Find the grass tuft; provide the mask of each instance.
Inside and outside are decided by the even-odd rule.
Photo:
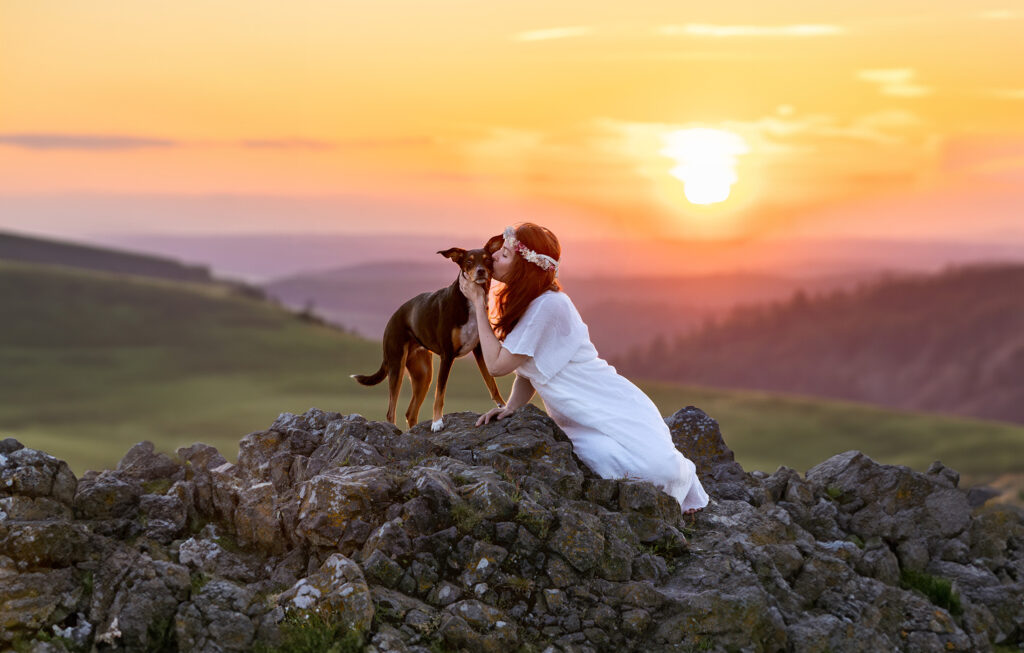
[[[468,534],[483,520],[479,512],[466,502],[460,502],[453,505],[450,512],[452,517],[453,522],[461,534]]]
[[[918,572],[910,570],[901,570],[901,586],[907,589],[917,590],[923,594],[934,604],[947,610],[955,616],[961,615],[963,611],[959,596],[952,588],[952,584],[950,580],[922,572]]]
[[[277,646],[271,646],[257,641],[252,650],[256,653],[357,653],[364,650],[364,639],[362,633],[350,627],[337,613],[329,612],[289,610],[279,625],[281,640]]]

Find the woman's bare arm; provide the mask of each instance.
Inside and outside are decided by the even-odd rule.
[[[506,407],[513,411],[521,407],[530,401],[537,392],[529,379],[523,376],[516,375],[511,393],[508,401]]]
[[[464,275],[460,275],[460,287],[463,293],[469,300],[475,313],[483,356],[489,372],[495,377],[507,375],[516,369],[530,357],[524,355],[511,353],[503,347],[491,328],[484,300],[484,291],[480,286],[467,280]]]
[[[531,400],[535,393],[535,389],[530,381],[525,377],[517,375],[515,379],[511,393],[507,403],[504,407],[496,407],[481,416],[475,425],[487,424],[492,418],[499,420],[506,418]]]

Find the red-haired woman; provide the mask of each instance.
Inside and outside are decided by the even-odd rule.
[[[652,400],[600,357],[589,338],[589,331],[569,297],[563,293],[556,279],[561,250],[556,236],[545,228],[528,223],[505,229],[503,247],[493,255],[493,277],[505,285],[497,294],[495,332],[480,327],[480,338],[487,368],[495,376],[517,373],[507,406],[493,409],[479,418],[478,425],[507,417],[539,393],[550,417],[567,433],[579,458],[602,478],[634,477],[650,481],[677,499],[685,512],[701,510],[709,500],[697,476],[694,464],[676,449],[667,426]],[[475,309],[477,324],[490,324],[481,287],[460,277],[461,288]]]

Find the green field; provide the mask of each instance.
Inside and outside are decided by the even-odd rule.
[[[164,452],[198,441],[214,445],[229,459],[236,457],[238,440],[247,433],[268,428],[280,412],[302,412],[311,407],[384,419],[386,386],[362,387],[349,378],[350,373],[373,373],[380,363],[380,344],[300,320],[291,313],[264,302],[237,297],[225,288],[187,285],[52,268],[0,263],[0,437],[11,437],[68,461],[76,472],[113,466],[134,442],[151,439]],[[724,436],[745,468],[772,471],[782,463],[802,471],[835,453],[858,448],[880,461],[925,469],[934,459],[977,477],[1024,470],[1024,427],[976,420],[903,413],[857,404],[747,392],[713,390],[660,384],[642,384],[665,415],[687,405],[699,406],[720,422]],[[447,394],[446,412],[469,410],[482,413],[492,405],[471,356],[456,362]],[[410,390],[405,382],[399,413],[404,413]],[[512,377],[498,380],[506,397]],[[432,393],[419,417],[428,420]]]
[[[1006,473],[1024,471],[1024,427],[1014,424],[958,417],[897,411],[860,403],[750,391],[729,391],[655,383],[639,383],[666,415],[684,402],[697,406],[718,420],[725,439],[745,469],[771,471],[784,464],[801,472],[837,453],[857,448],[879,462],[904,465],[923,471],[936,459],[979,482]]]

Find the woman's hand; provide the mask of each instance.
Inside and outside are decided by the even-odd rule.
[[[500,420],[512,415],[515,411],[515,409],[510,409],[507,405],[493,408],[481,416],[476,423],[476,426],[489,423],[490,419]]]
[[[460,289],[470,302],[482,304],[485,298],[485,293],[483,288],[479,285],[469,280],[464,274],[460,273],[459,280]]]

